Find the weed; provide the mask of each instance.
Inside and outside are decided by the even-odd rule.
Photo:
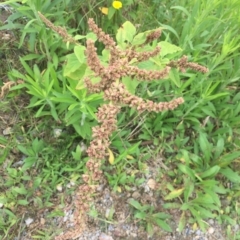
[[[181,213],[178,229],[183,230],[187,222],[206,230],[206,221],[209,217],[215,219],[221,224],[229,224],[226,231],[228,238],[239,239],[234,227],[239,221],[239,113],[240,109],[239,98],[239,15],[238,1],[224,1],[215,0],[210,4],[206,1],[155,1],[151,0],[137,1],[122,1],[122,8],[118,5],[112,6],[112,1],[96,3],[92,1],[53,1],[42,4],[34,0],[28,0],[20,4],[16,1],[5,1],[13,6],[6,22],[1,24],[1,37],[13,30],[14,39],[4,39],[0,49],[5,69],[1,74],[1,130],[10,129],[9,135],[0,136],[0,144],[1,182],[0,235],[2,239],[20,235],[19,227],[24,219],[20,216],[33,201],[35,209],[52,208],[56,206],[53,196],[59,196],[58,201],[64,201],[69,194],[77,195],[72,186],[93,179],[103,171],[111,187],[116,191],[131,191],[132,186],[141,185],[146,179],[139,177],[134,173],[145,171],[146,165],[156,161],[156,157],[160,157],[162,162],[158,178],[160,188],[154,191],[163,197],[165,210],[177,208]],[[153,226],[157,225],[166,230],[165,217],[150,205],[143,205],[135,201],[132,205],[138,218],[152,235]],[[89,153],[100,136],[99,130],[108,137],[103,150],[104,156],[97,163],[85,165],[89,161],[79,144],[88,144],[93,136]],[[150,103],[171,101],[175,96],[184,98],[185,103],[173,111],[153,112],[139,112],[131,107],[141,109],[143,102],[147,106],[143,109],[150,110]],[[17,116],[21,120],[17,123],[5,120],[5,114],[12,111],[7,100],[15,101],[15,106],[19,105],[19,93],[24,93],[25,88],[31,99],[27,111],[17,107]],[[173,67],[167,76],[161,81],[139,82],[147,77],[143,73],[167,69],[165,67]],[[122,108],[114,113],[111,120],[106,116],[107,107],[102,111],[105,115],[101,127],[95,128],[100,116],[98,107],[108,103]],[[189,71],[179,71],[175,68],[194,67],[193,61],[209,66],[209,72],[204,75]],[[50,229],[39,230],[35,237],[50,240],[56,233]],[[103,30],[99,36],[99,28],[92,23],[91,28],[97,30],[96,34],[89,32],[87,22],[92,16]],[[49,214],[49,219],[63,215],[64,203]],[[159,42],[156,39],[144,45],[152,36],[159,36],[160,31],[166,39]],[[105,32],[110,34],[108,40],[113,38],[116,43],[115,47],[107,42],[102,43],[98,40],[106,40]],[[17,59],[20,53],[21,67],[11,66],[12,59]],[[38,11],[52,21],[45,27]],[[107,119],[112,121],[114,128],[108,129],[102,126]],[[103,221],[115,222],[112,212],[108,219]],[[95,186],[88,188],[82,190],[94,193]],[[124,96],[117,102],[116,98],[121,90]],[[123,100],[127,96],[140,104]],[[123,24],[125,18],[133,20],[135,27],[128,21]],[[56,129],[60,129],[60,138],[55,137]],[[83,200],[92,204],[92,196]],[[107,84],[111,77],[113,89]],[[187,56],[190,62],[186,62],[186,57],[180,58],[183,54]],[[122,75],[126,67],[128,75]],[[127,56],[130,61],[122,62]],[[154,27],[158,31],[148,31]],[[57,35],[62,32],[63,39]],[[98,184],[93,180],[92,185]],[[120,51],[116,51],[116,44]],[[197,68],[202,71],[206,68]],[[145,103],[142,99],[148,99]]]

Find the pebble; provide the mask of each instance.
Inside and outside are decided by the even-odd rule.
[[[208,230],[209,235],[210,234],[213,234],[215,230],[213,227],[210,227]]]
[[[3,135],[9,135],[13,132],[11,127],[7,127],[7,128],[3,130]]]
[[[141,195],[139,192],[135,191],[136,192],[133,192],[132,196],[134,199],[138,199],[142,196]]]
[[[54,137],[56,138],[60,137],[61,133],[62,133],[62,129],[54,129]]]
[[[210,225],[214,225],[214,220],[213,219],[209,219],[208,222]]]
[[[114,239],[110,236],[104,233],[101,233],[101,234],[98,239],[99,240],[112,240]]]
[[[30,218],[25,219],[25,223],[28,227],[34,220],[34,219],[29,217]]]

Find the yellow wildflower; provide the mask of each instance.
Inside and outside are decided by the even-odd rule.
[[[113,1],[112,6],[116,9],[118,9],[122,8],[122,2],[120,1]]]
[[[108,8],[104,7],[100,7],[99,9],[103,14],[108,15]]]

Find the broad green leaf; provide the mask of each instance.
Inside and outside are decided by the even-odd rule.
[[[178,228],[179,232],[182,232],[183,228],[184,229],[186,225],[186,218],[185,213],[184,211],[181,215],[181,217],[179,221]]]
[[[27,156],[30,156],[32,153],[30,153],[28,149],[21,145],[18,145],[17,148],[23,153]],[[34,155],[35,154],[33,154],[33,155]]]
[[[136,79],[132,79],[129,77],[123,77],[122,80],[123,84],[125,85],[127,89],[131,94],[135,94],[135,91],[137,87],[140,83],[141,82]]]
[[[180,209],[181,205],[182,204],[176,203],[165,203],[164,205],[163,203],[163,208],[166,209]]]
[[[29,158],[25,158],[24,161],[24,165],[22,167],[22,171],[24,171],[28,169],[34,165],[36,163],[37,159],[34,157],[27,157]]]
[[[199,143],[201,150],[203,154],[204,159],[205,160],[203,161],[208,163],[210,161],[211,155],[211,145],[208,141],[206,135],[206,134],[200,132],[199,135]]]
[[[187,166],[182,164],[179,164],[178,166],[181,172],[182,172],[187,175],[193,180],[195,179],[195,174],[193,170]]]
[[[108,14],[107,15],[109,20],[112,19],[112,18],[114,15],[116,11],[116,9],[111,6],[111,7],[108,8]]]
[[[219,166],[214,166],[204,172],[200,174],[200,177],[203,178],[213,177],[219,172],[220,168]]]
[[[220,172],[222,174],[229,180],[232,182],[236,183],[240,183],[240,176],[236,171],[235,173],[232,169],[228,168],[224,168],[226,169],[221,169]]]
[[[127,202],[135,208],[139,210],[143,209],[142,208],[141,204],[137,201],[133,199],[131,199]]]
[[[149,235],[152,236],[154,232],[154,228],[152,223],[148,222],[147,221],[147,225],[146,230]]]
[[[198,197],[192,200],[192,203],[196,203],[200,204],[204,206],[206,203],[206,205],[214,203],[214,201],[212,197],[208,194],[204,194],[204,195]]]
[[[222,156],[219,160],[217,160],[216,164],[217,164],[221,167],[225,167],[229,165],[232,162],[240,157],[240,151],[235,151],[237,152],[229,153],[227,154]]]
[[[30,77],[34,79],[34,74],[32,70],[29,66],[23,59],[23,58],[20,57],[20,61],[23,66],[25,70],[29,75]]]
[[[13,186],[12,191],[17,193],[20,194],[25,195],[29,192],[22,186],[20,187],[14,187]]]
[[[86,39],[90,39],[94,41],[96,41],[98,39],[95,33],[91,32],[86,35]]]
[[[203,189],[210,197],[211,195],[212,200],[213,199],[216,206],[220,207],[221,205],[220,199],[218,194],[217,194],[211,189]]]
[[[29,202],[28,201],[24,199],[21,199],[16,202],[20,205],[21,205],[25,206],[29,204]]]
[[[225,194],[229,192],[229,189],[225,189],[222,185],[216,185],[213,187],[213,191],[219,194]]]
[[[182,189],[178,189],[171,192],[163,199],[168,200],[175,198],[179,196],[183,193],[184,189],[185,188],[180,188]]]
[[[185,203],[181,205],[183,206],[179,207],[181,208],[179,209],[184,211],[189,209],[190,207],[190,203]]]
[[[126,21],[118,30],[116,36],[117,42],[120,44],[125,43],[125,41],[129,42],[130,43],[132,42],[133,38],[134,37],[136,33],[136,29],[132,23],[128,21]]]
[[[165,41],[162,41],[158,43],[158,47],[159,46],[161,47],[160,56],[163,57],[167,55],[168,54],[170,54],[182,51],[183,50],[179,47],[170,43]]]
[[[137,212],[134,214],[134,218],[142,219],[146,219],[146,213],[144,212]]]
[[[83,46],[76,46],[75,45],[74,50],[75,55],[81,64],[82,63],[85,61],[85,56],[84,51],[87,49]]]
[[[64,69],[64,76],[68,76],[73,73],[77,70],[79,69],[82,64],[78,59],[75,53],[71,53],[73,54],[70,54],[66,56],[67,60],[67,64]]]
[[[165,213],[159,212],[160,213],[156,213],[152,215],[154,218],[165,219],[172,217],[170,215]]]
[[[146,37],[146,33],[141,33],[137,34],[133,39],[132,44],[134,46],[143,44],[146,40],[147,38]]]
[[[220,93],[213,95],[205,97],[203,98],[206,100],[210,101],[215,99],[224,97],[230,94],[228,93],[230,92],[224,92]]]
[[[156,224],[164,230],[168,232],[172,232],[172,230],[170,226],[168,225],[170,224],[168,224],[164,221],[160,219],[156,218],[154,219],[156,223]]]
[[[189,183],[186,183],[184,191],[184,201],[187,202],[189,201],[189,199],[191,196],[193,192],[194,188],[194,184],[191,180],[189,181],[187,182]]]
[[[187,15],[189,18],[190,16],[190,14],[187,10],[187,9],[181,6],[174,6],[169,9],[176,9],[181,11]]]
[[[176,86],[179,87],[181,86],[181,81],[180,80],[179,73],[176,69],[172,68],[169,74],[169,77]]]

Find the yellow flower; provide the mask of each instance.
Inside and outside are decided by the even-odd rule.
[[[113,1],[112,6],[116,9],[118,9],[122,8],[122,2],[120,1]]]
[[[99,9],[103,14],[108,15],[108,8],[104,7],[100,7]]]

